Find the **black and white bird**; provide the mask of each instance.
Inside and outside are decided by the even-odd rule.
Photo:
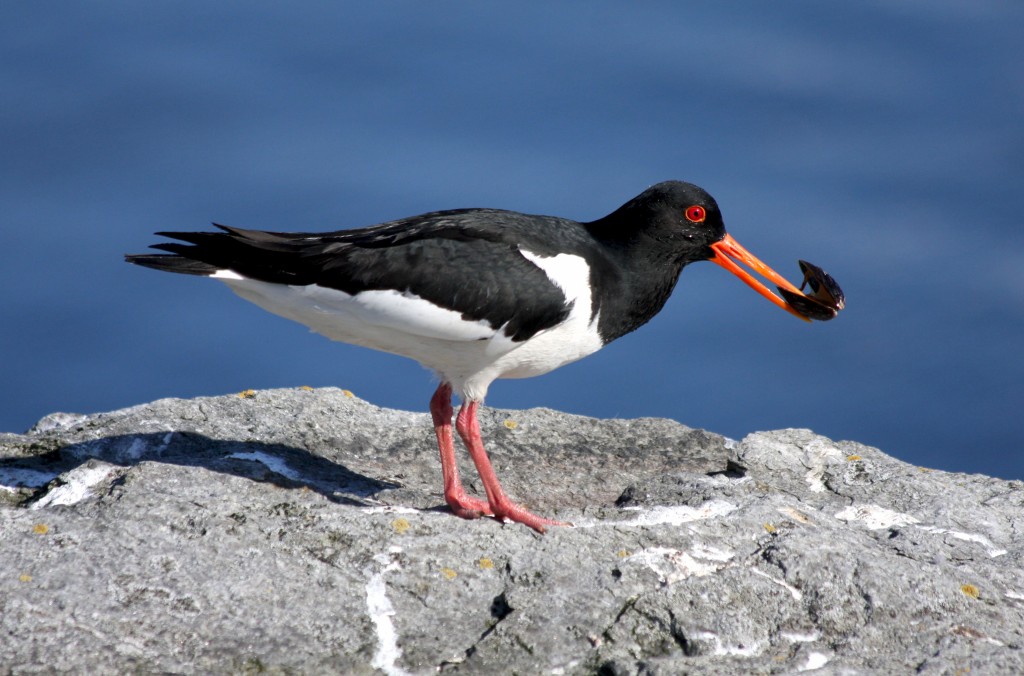
[[[437,373],[441,382],[429,403],[441,456],[445,500],[455,514],[468,519],[486,516],[522,523],[540,532],[560,522],[537,516],[509,499],[501,488],[482,443],[476,412],[494,379],[534,377],[586,356],[644,324],[662,309],[687,263],[709,260],[725,267],[777,305],[802,319],[808,318],[737,265],[741,262],[794,295],[800,291],[753,256],[727,234],[717,202],[697,185],[671,180],[653,186],[602,219],[586,222],[493,209],[465,209],[433,212],[364,228],[322,233],[265,232],[217,225],[221,232],[164,232],[156,234],[180,241],[153,245],[164,254],[126,255],[126,261],[159,270],[210,277],[222,281],[240,296],[269,311],[301,323],[328,338],[409,357]],[[457,469],[452,428],[452,392],[463,400],[454,426],[475,463],[486,492],[486,501],[466,494]]]

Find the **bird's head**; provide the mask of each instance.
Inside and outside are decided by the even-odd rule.
[[[648,238],[664,251],[670,251],[678,264],[684,265],[701,260],[710,260],[734,274],[769,301],[804,321],[832,319],[844,307],[845,301],[841,290],[835,280],[817,266],[801,261],[800,265],[804,275],[804,283],[799,289],[744,248],[726,231],[721,213],[715,199],[699,186],[681,181],[666,181],[649,188],[607,218],[612,221],[645,224],[638,230],[632,230],[631,236]],[[772,282],[782,296],[777,295],[743,266]],[[812,293],[806,296],[801,290],[809,284]]]

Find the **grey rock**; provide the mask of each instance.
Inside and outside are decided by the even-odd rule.
[[[1024,673],[1024,575],[1019,527],[1024,521],[1024,483],[915,468],[853,441],[835,442],[803,429],[756,433],[739,442],[665,420],[596,420],[545,410],[483,412],[481,423],[497,471],[509,493],[539,513],[576,523],[541,536],[520,525],[457,519],[444,508],[430,416],[378,408],[340,390],[294,389],[190,400],[164,400],[102,415],[51,414],[24,435],[0,434],[0,673],[444,673],[661,674],[694,673]],[[476,478],[468,461],[463,476]]]

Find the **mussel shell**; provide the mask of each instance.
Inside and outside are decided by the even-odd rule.
[[[804,275],[804,280],[800,290],[809,285],[812,293],[808,296],[828,306],[834,307],[836,311],[843,309],[845,305],[845,297],[842,290],[834,279],[821,268],[803,260],[798,260],[799,265]]]
[[[836,317],[841,308],[822,302],[814,297],[791,291],[781,287],[777,287],[783,298],[798,312],[802,315],[810,319],[820,321],[827,321]]]

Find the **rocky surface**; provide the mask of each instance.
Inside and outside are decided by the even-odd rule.
[[[167,400],[100,415],[53,414],[24,435],[0,434],[0,672],[367,673],[675,674],[680,673],[1024,673],[1024,552],[1018,530],[1024,522],[1024,483],[915,468],[855,442],[832,442],[805,429],[758,433],[738,442],[665,420],[593,420],[545,410],[483,412],[481,423],[498,473],[509,493],[540,513],[576,523],[541,536],[520,525],[456,519],[443,508],[439,468],[429,415],[377,408],[340,390],[299,389],[188,400]],[[463,473],[473,489],[475,474],[468,462]]]

